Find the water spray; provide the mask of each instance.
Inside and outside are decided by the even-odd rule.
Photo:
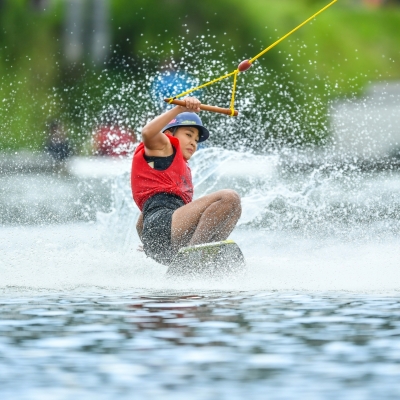
[[[336,2],[338,0],[333,0],[333,1],[314,14],[306,20],[269,46],[251,59],[247,59],[240,62],[236,70],[198,86],[183,92],[173,97],[164,99],[165,103],[184,106],[186,102],[176,99],[186,95],[222,80],[231,76],[234,75],[234,80],[231,99],[229,108],[224,108],[201,104],[200,107],[201,110],[224,114],[231,116],[237,116],[239,112],[234,109],[234,105],[237,77],[240,72],[245,72],[252,66],[253,62],[277,45],[296,31],[316,17]]]

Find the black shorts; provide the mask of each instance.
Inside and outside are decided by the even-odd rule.
[[[163,265],[170,265],[176,253],[172,246],[171,239],[172,213],[177,209],[185,205],[184,201],[178,196],[171,194],[163,193],[159,193],[147,200],[143,209],[143,230],[142,235],[143,247],[145,254]]]

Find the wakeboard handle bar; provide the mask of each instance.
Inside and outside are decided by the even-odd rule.
[[[229,109],[213,106],[202,104],[200,106],[201,111],[202,110],[207,111],[224,114],[229,116],[232,115],[232,111]],[[185,106],[185,102],[181,100],[176,100],[176,99],[171,102],[171,98],[168,98],[163,100],[167,103],[178,105],[181,106]],[[239,111],[235,110],[234,111],[233,116],[237,116]]]

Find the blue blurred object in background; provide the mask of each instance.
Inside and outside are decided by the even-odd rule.
[[[167,109],[169,105],[163,101],[166,98],[173,97],[183,92],[198,86],[200,83],[199,79],[192,76],[181,70],[176,70],[170,63],[166,63],[161,66],[159,71],[155,76],[151,88],[151,99],[158,105],[160,112]],[[187,95],[189,96],[195,96],[201,100],[202,90],[197,90]],[[198,150],[208,147],[203,143],[198,145]]]
[[[167,108],[168,104],[164,102],[164,98],[172,97],[199,85],[199,80],[183,71],[177,71],[170,66],[168,66],[163,70],[159,71],[154,78],[151,88],[151,97],[154,102],[158,103],[161,109],[163,110]],[[190,94],[200,99],[202,91],[198,90]]]

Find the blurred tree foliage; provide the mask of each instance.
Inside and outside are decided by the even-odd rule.
[[[278,2],[259,0],[204,0],[197,2],[186,0],[110,0],[111,48],[109,61],[99,67],[91,63],[89,55],[85,55],[79,64],[67,64],[64,55],[63,39],[65,31],[65,0],[49,0],[45,10],[37,11],[29,0],[0,0],[0,149],[42,148],[46,135],[46,122],[51,118],[61,118],[71,126],[72,137],[76,145],[80,146],[90,130],[91,118],[116,97],[105,95],[113,81],[118,89],[124,86],[124,78],[131,80],[137,75],[146,80],[146,73],[157,71],[159,63],[173,51],[177,59],[184,57],[186,63],[196,64],[200,53],[179,54],[179,41],[173,39],[182,37],[201,46],[201,35],[213,46],[210,58],[221,56],[228,72],[233,70],[239,61],[253,56],[323,7],[328,1],[314,0],[285,0]],[[282,82],[292,94],[285,106],[293,108],[293,103],[308,110],[304,113],[302,128],[306,133],[299,142],[317,142],[328,134],[326,110],[328,101],[337,96],[358,93],[366,83],[375,80],[400,78],[398,28],[400,24],[400,9],[396,7],[366,8],[356,1],[342,0],[259,59],[254,67],[261,64],[269,73],[264,76],[265,83],[257,89],[261,95],[271,92],[270,104],[276,103],[283,107],[286,100],[270,88],[277,82]],[[251,89],[253,79],[248,77],[246,83]],[[152,47],[151,58],[143,59]],[[208,57],[203,48],[200,57]],[[95,4],[95,0],[87,0],[89,5]],[[83,108],[91,110],[89,116]]]

